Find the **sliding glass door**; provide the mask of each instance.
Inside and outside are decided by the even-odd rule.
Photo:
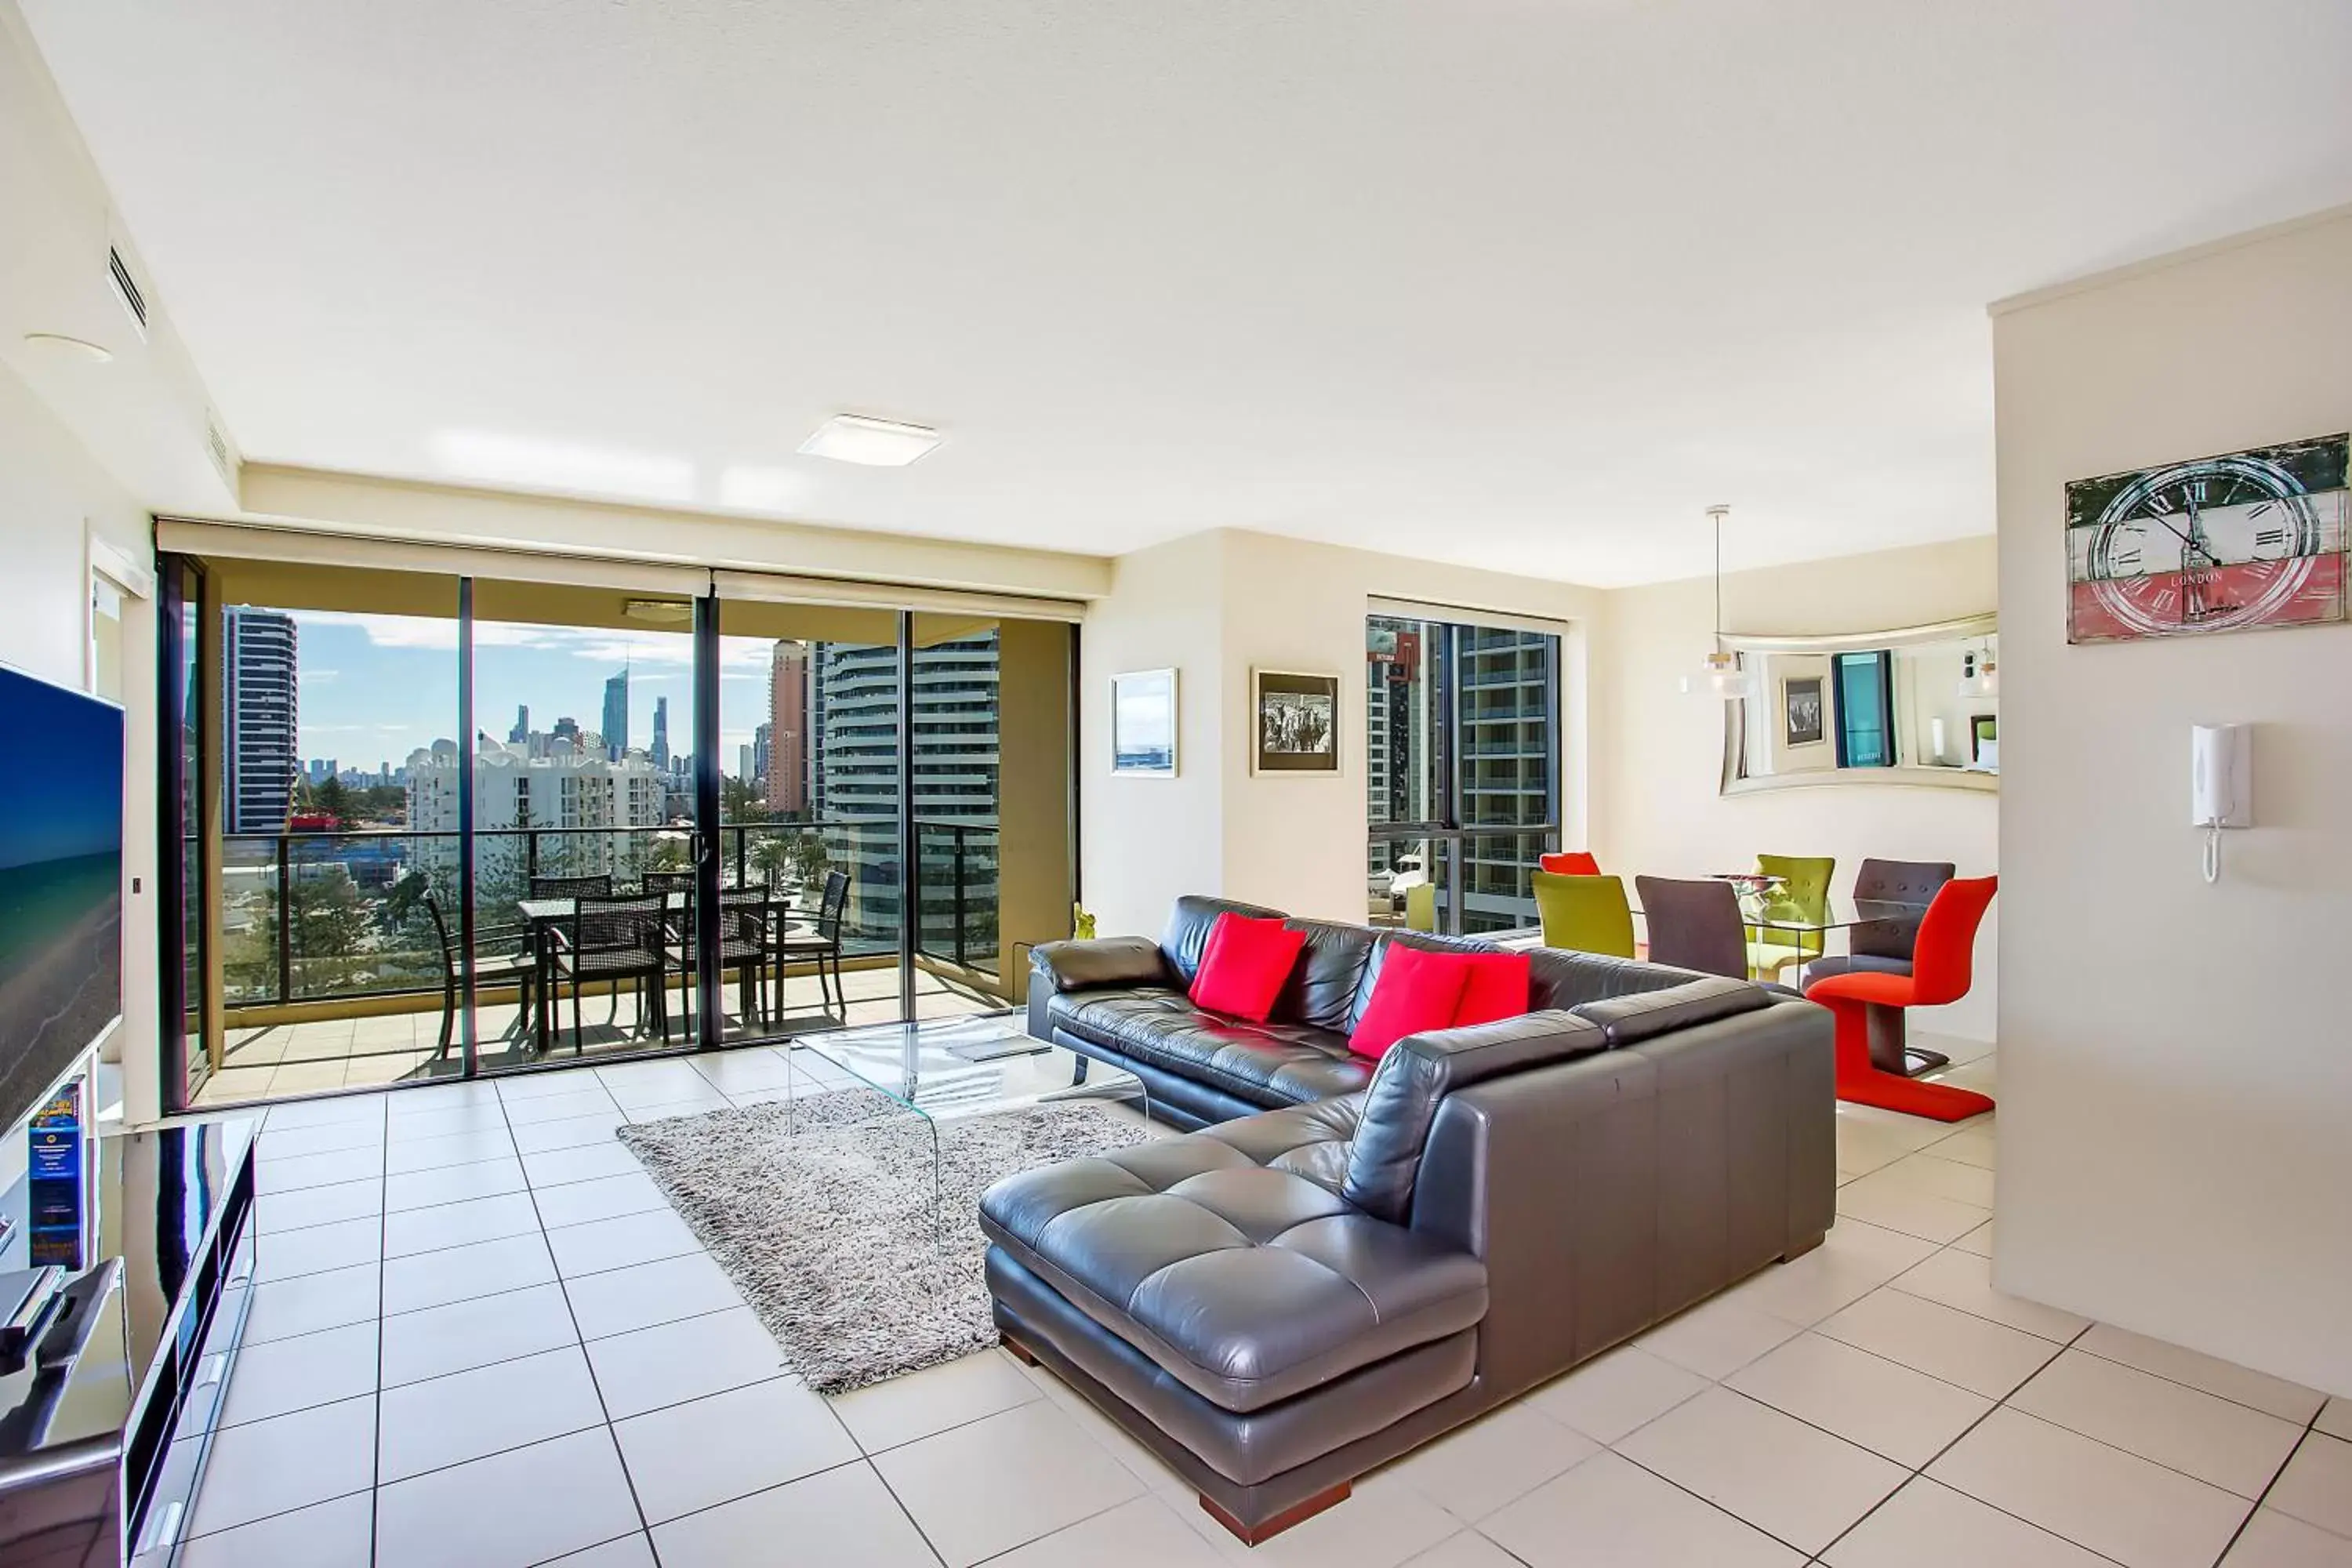
[[[186,1021],[180,1102],[210,1105],[793,1036],[819,1029],[996,1009],[1016,1001],[1029,944],[1066,935],[1074,891],[1073,627],[1057,621],[772,598],[763,579],[722,597],[705,574],[671,574],[692,592],[557,581],[165,554],[175,617],[167,647],[166,828],[178,838],[175,998]]]
[[[1537,924],[1529,878],[1543,853],[1559,847],[1560,639],[1549,632],[1414,616],[1373,615],[1367,621],[1369,899],[1373,921],[1435,932],[1475,933]]]

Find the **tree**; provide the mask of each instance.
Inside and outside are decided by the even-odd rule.
[[[760,873],[763,880],[772,884],[789,872],[793,865],[794,845],[793,838],[768,835],[758,840],[751,852],[751,862]]]
[[[803,887],[814,887],[821,881],[830,866],[830,855],[821,835],[813,831],[801,833],[790,841],[790,862],[798,879]]]
[[[299,868],[288,883],[289,955],[295,971],[293,980],[296,994],[331,994],[338,986],[330,974],[332,961],[350,959],[366,951],[375,928],[374,913],[341,866]],[[281,913],[274,898],[259,902],[258,917],[246,931],[228,938],[223,965],[231,987],[260,1000],[276,993]]]
[[[339,778],[330,776],[318,784],[312,793],[312,804],[318,813],[332,818],[337,829],[348,829],[354,826],[356,821],[350,792]]]
[[[775,820],[779,815],[770,809],[760,796],[758,784],[751,781],[729,777],[721,780],[721,821],[729,824],[761,823]]]

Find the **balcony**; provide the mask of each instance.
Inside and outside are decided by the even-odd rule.
[[[458,929],[460,839],[457,834],[393,830],[223,836],[214,971],[224,1017],[220,1052],[192,1100],[201,1107],[457,1075],[463,1058],[445,999],[443,947],[435,910],[454,938]],[[896,822],[827,821],[730,826],[718,832],[723,888],[773,887],[797,914],[813,908],[826,868],[848,871],[839,1007],[823,999],[814,968],[798,963],[764,974],[757,1017],[745,1016],[753,999],[734,971],[722,977],[723,1039],[888,1021],[898,1016],[898,922],[902,903]],[[999,975],[996,828],[991,824],[917,821],[915,1014],[927,1018],[992,1010],[1008,1005]],[[691,862],[692,833],[669,827],[627,829],[488,828],[476,833],[477,929],[516,928],[530,877],[604,875],[630,889],[649,871],[684,871]],[[556,1030],[543,1045],[513,985],[481,984],[477,992],[477,1057],[484,1071],[663,1047],[635,986],[583,989],[576,1041],[569,990],[560,995]],[[693,979],[680,968],[667,974],[662,991],[674,1046],[681,1043]],[[451,1021],[452,1045],[439,1047],[445,1018]],[[512,937],[483,952],[516,951]],[[190,974],[190,994],[199,994],[204,976]]]

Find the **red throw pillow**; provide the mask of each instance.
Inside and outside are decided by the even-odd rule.
[[[1348,1041],[1350,1052],[1376,1060],[1407,1035],[1451,1026],[1471,973],[1467,954],[1441,952],[1391,942],[1383,959],[1370,1000]]]
[[[1465,954],[1469,974],[1453,1021],[1455,1026],[1487,1023],[1521,1016],[1529,1011],[1530,987],[1530,960],[1525,952]]]
[[[1228,910],[1220,914],[1213,926],[1188,995],[1201,1008],[1255,1022],[1266,1021],[1307,940],[1306,932],[1287,929],[1282,918],[1255,919]]]

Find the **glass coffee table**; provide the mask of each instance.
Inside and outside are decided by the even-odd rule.
[[[1010,1012],[848,1028],[798,1037],[782,1052],[788,1065],[785,1098],[794,1106],[835,1090],[864,1089],[881,1095],[901,1111],[920,1119],[929,1138],[934,1232],[940,1228],[943,1191],[939,1138],[940,1122],[1064,1102],[1124,1103],[1149,1118],[1147,1086],[1131,1073],[1028,1036],[1022,1013]]]

